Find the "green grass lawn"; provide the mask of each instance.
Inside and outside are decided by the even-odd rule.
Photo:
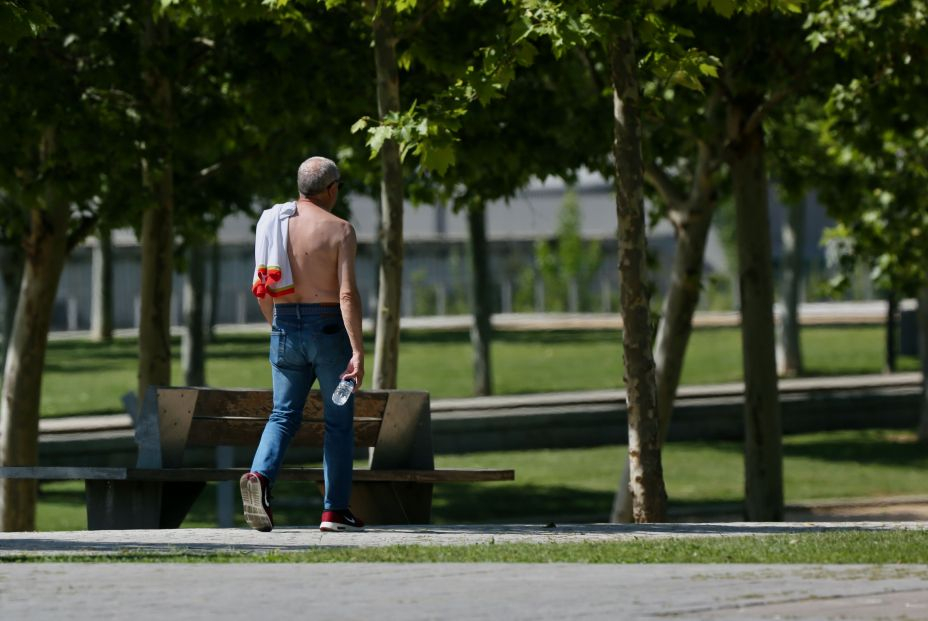
[[[606,518],[618,480],[624,447],[613,446],[585,449],[490,453],[437,457],[437,466],[456,467],[515,468],[517,480],[513,483],[439,485],[436,489],[434,519],[438,523],[597,520]],[[783,438],[786,501],[928,493],[924,475],[928,457],[910,434],[875,430],[802,435]],[[498,394],[621,387],[620,334],[616,331],[563,331],[555,332],[498,332],[492,353],[496,387]],[[135,388],[137,351],[135,341],[121,340],[107,346],[83,341],[51,342],[43,385],[43,416],[55,416],[92,412],[121,412],[120,395]],[[743,493],[741,444],[727,442],[669,444],[664,453],[665,475],[672,510],[685,511],[719,503],[738,503]],[[470,346],[465,332],[404,332],[398,386],[428,390],[437,398],[470,394]],[[807,328],[802,332],[805,361],[810,374],[824,375],[880,372],[883,356],[883,330],[878,327],[846,327],[838,328]],[[207,383],[222,387],[270,387],[265,334],[223,336],[208,347]],[[740,336],[736,328],[695,331],[683,375],[685,385],[740,380]],[[86,528],[81,483],[43,484],[37,523],[41,530]],[[298,484],[280,484],[275,491],[279,524],[307,524],[317,519],[320,505],[316,492]],[[191,514],[186,526],[207,526],[215,523],[215,486],[210,486]],[[916,369],[915,359],[900,359],[901,369]],[[179,384],[180,371],[175,360],[174,378]]]
[[[502,394],[620,388],[622,384],[620,332],[616,331],[556,331],[552,332],[497,332],[492,352],[495,392]],[[124,411],[120,396],[137,388],[137,346],[135,340],[118,340],[109,346],[85,341],[52,341],[49,346],[42,390],[42,416]],[[470,396],[472,389],[471,352],[467,332],[404,332],[402,336],[398,388],[428,390],[434,398]],[[883,362],[884,330],[876,326],[850,327],[809,327],[802,334],[805,362],[809,375],[831,375],[880,372]],[[270,388],[267,336],[263,334],[220,336],[207,350],[207,384],[218,387]],[[682,379],[684,385],[738,381],[741,377],[740,332],[734,328],[696,330],[692,337]],[[183,382],[178,358],[179,342],[176,338],[172,348],[176,355],[172,375],[174,385]],[[918,367],[916,359],[900,358],[901,371]],[[368,372],[372,372],[372,341],[367,340]]]
[[[435,523],[534,523],[606,520],[620,473],[624,446],[610,446],[594,448],[483,453],[463,455],[437,455],[437,467],[515,468],[517,481],[473,484],[448,484],[436,486],[433,514]],[[915,442],[914,434],[885,430],[829,432],[784,437],[784,481],[786,502],[892,495],[928,494],[928,450]],[[671,509],[688,512],[723,503],[738,503],[743,495],[743,461],[740,442],[681,442],[667,444],[664,453],[664,471]],[[86,529],[81,483],[43,484],[37,517],[39,530]],[[281,482],[275,489],[275,515],[279,524],[306,525],[318,520],[322,504],[313,485]],[[215,524],[215,487],[211,485],[194,507],[185,527],[210,526]]]
[[[640,539],[620,542],[588,543],[483,544],[464,546],[399,546],[360,548],[344,547],[310,547],[304,551],[259,553],[241,552],[163,552],[140,550],[125,550],[118,553],[89,556],[64,555],[58,556],[29,555],[0,557],[0,562],[184,562],[233,563],[252,562],[321,563],[344,562],[426,563],[506,562],[511,563],[601,563],[615,564],[666,563],[850,564],[923,564],[928,556],[928,531],[864,532],[860,530],[753,536]],[[874,580],[888,572],[909,577],[914,575],[926,576],[926,570],[909,567],[871,568],[864,570]]]

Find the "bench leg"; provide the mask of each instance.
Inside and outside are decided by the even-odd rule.
[[[87,506],[88,530],[159,529],[161,508],[162,484],[158,482],[148,482],[117,480],[86,480],[85,487]]]
[[[179,528],[194,503],[205,487],[206,482],[202,481],[177,481],[162,483],[161,505],[159,527],[163,529],[172,529]]]
[[[386,482],[361,482],[355,481],[352,486],[351,507],[352,511],[369,525],[408,524],[426,524],[431,522],[432,485],[420,483]],[[319,483],[320,492],[324,493],[324,485]]]
[[[173,482],[106,480],[88,480],[85,484],[87,503],[88,530],[104,530],[178,528],[181,524],[195,501],[205,486],[205,482]]]

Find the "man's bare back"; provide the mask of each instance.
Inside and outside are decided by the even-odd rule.
[[[268,295],[258,298],[259,307],[268,324],[273,326],[275,305],[284,304],[338,304],[353,354],[341,379],[349,378],[355,380],[355,390],[361,386],[364,377],[362,324],[360,295],[357,287],[354,263],[357,251],[356,234],[351,224],[331,214],[336,202],[341,183],[335,163],[325,158],[313,157],[301,164],[298,176],[300,196],[296,203],[296,213],[289,217],[287,224],[289,266],[294,288],[293,293],[274,298]]]
[[[309,201],[300,201],[297,205],[297,213],[288,220],[288,253],[294,284],[294,293],[275,298],[275,303],[340,303],[339,258],[353,261],[354,257],[340,257],[346,249],[346,239],[354,235],[350,224]]]

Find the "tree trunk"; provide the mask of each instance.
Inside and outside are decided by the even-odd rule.
[[[647,281],[647,251],[643,196],[643,171],[641,155],[639,92],[634,34],[630,22],[623,22],[610,50],[612,78],[614,93],[614,148],[618,229],[620,299],[623,322],[623,342],[628,413],[630,485],[634,519],[636,523],[665,521],[666,516],[666,494],[663,480],[654,360],[651,348],[650,308]]]
[[[923,376],[922,382],[923,388],[920,419],[917,430],[918,441],[924,444],[928,444],[928,284],[920,289],[918,297],[917,320],[918,347],[921,369]]]
[[[898,314],[898,301],[894,292],[887,292],[887,309],[885,339],[885,350],[884,373],[894,373],[896,370],[897,358],[897,323],[896,319]]]
[[[782,438],[775,350],[775,329],[773,313],[773,290],[772,261],[763,129],[760,123],[746,133],[747,118],[756,107],[753,102],[742,105],[737,101],[729,103],[728,122],[731,149],[730,160],[736,215],[743,366],[745,387],[745,518],[751,521],[779,521],[783,519]]]
[[[172,204],[168,203],[148,208],[144,213],[141,244],[142,248],[141,302],[139,334],[139,377],[138,387],[140,404],[149,385],[171,385],[171,351],[170,320],[173,267],[173,247]]]
[[[382,232],[379,240],[380,252],[379,285],[375,343],[373,389],[396,388],[397,383],[400,328],[403,257],[403,187],[402,170],[398,142],[387,139],[380,150],[382,171],[381,196]],[[379,115],[381,119],[394,112],[398,112],[400,105],[398,68],[396,58],[396,37],[394,32],[395,10],[389,3],[379,3],[374,12],[372,27],[374,41]]]
[[[482,205],[479,209],[471,208],[467,211],[468,218],[472,272],[473,319],[470,332],[470,337],[473,350],[474,376],[474,394],[480,396],[492,395],[492,379],[490,353],[492,334],[491,320],[492,308],[491,293],[492,289],[486,233],[486,212]]]
[[[172,296],[173,258],[173,216],[174,206],[172,138],[173,118],[171,82],[156,65],[151,64],[145,68],[143,76],[149,99],[148,103],[157,129],[143,164],[143,184],[150,194],[152,204],[144,211],[141,235],[142,264],[139,336],[139,352],[138,397],[141,404],[149,385],[169,385],[171,376],[170,316]],[[150,5],[144,9],[145,27],[142,44],[144,57],[151,63],[159,57],[158,50],[167,40],[169,24],[165,19],[155,23]]]
[[[5,295],[4,300],[4,306],[2,310],[3,328],[0,334],[0,371],[1,378],[5,367],[5,360],[13,329],[17,304],[19,299],[22,274],[25,264],[25,258],[21,247],[0,246],[0,271],[2,275]]]
[[[214,342],[215,338],[215,328],[218,323],[218,312],[220,301],[221,265],[221,246],[219,240],[217,239],[210,244],[210,263],[209,302],[207,328],[207,334],[206,338],[209,343]]]
[[[784,355],[784,366],[781,373],[786,376],[793,377],[803,374],[800,337],[800,326],[798,312],[804,262],[804,251],[806,198],[787,208],[788,217],[784,219],[782,230],[783,258],[783,289],[784,311],[782,322],[782,344]]]
[[[92,263],[92,302],[91,335],[93,341],[111,343],[113,335],[113,255],[111,231],[102,225],[97,232],[97,245],[93,248]]]
[[[205,337],[204,312],[205,286],[205,254],[203,246],[195,244],[188,248],[188,266],[184,288],[184,320],[185,328],[182,341],[181,359],[185,385],[190,386],[205,386]]]
[[[41,385],[48,335],[57,288],[67,253],[70,207],[66,199],[50,187],[46,187],[43,207],[32,208],[30,232],[27,239],[25,269],[6,361],[0,408],[0,463],[4,466],[32,466],[38,464],[38,426],[40,411]],[[36,481],[0,479],[0,525],[3,531],[30,531],[35,529],[35,512],[37,496]],[[54,132],[50,129],[43,139],[42,158],[50,158],[54,148]]]
[[[700,298],[705,249],[713,215],[716,207],[715,190],[707,149],[701,147],[700,163],[697,167],[697,184],[688,208],[684,211],[680,225],[676,229],[676,246],[669,287],[663,306],[654,349],[655,355],[657,394],[657,407],[660,426],[660,442],[663,447],[671,419],[676,392],[679,386],[685,355],[692,330],[692,320]],[[614,499],[610,521],[625,523],[632,521],[632,501],[629,492],[630,471],[628,459]]]

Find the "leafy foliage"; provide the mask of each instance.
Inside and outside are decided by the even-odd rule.
[[[21,0],[0,0],[0,43],[9,44],[15,43],[22,38],[38,36],[47,29],[54,26],[54,22],[46,7],[41,6],[45,3],[33,2]]]
[[[827,2],[807,20],[809,45],[832,44],[848,70],[829,92],[815,126],[834,183],[824,186],[822,196],[839,222],[829,237],[842,251],[836,257],[845,270],[834,284],[845,285],[855,264],[861,260],[872,267],[872,278],[884,287],[910,295],[925,282],[925,270],[928,265],[928,200],[923,189],[928,181],[928,92],[921,59],[928,57],[928,5],[920,0],[908,2],[885,1],[853,3]]]

